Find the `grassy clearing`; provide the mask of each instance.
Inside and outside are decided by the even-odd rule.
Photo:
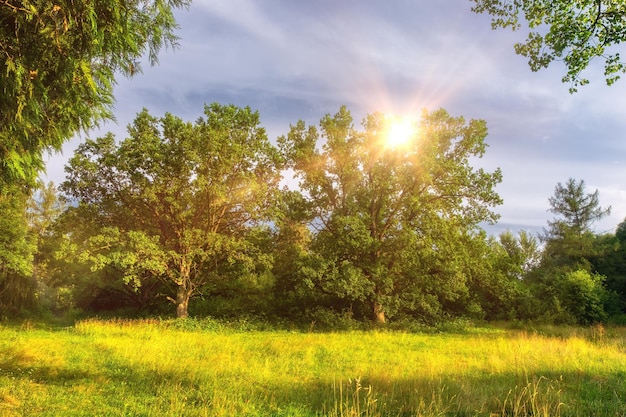
[[[486,328],[451,334],[414,334],[395,332],[302,333],[296,332],[236,331],[195,323],[193,330],[174,321],[104,321],[88,320],[65,329],[50,329],[28,326],[0,327],[0,415],[99,416],[395,416],[490,415],[523,416],[626,416],[626,329],[545,329],[541,332]]]

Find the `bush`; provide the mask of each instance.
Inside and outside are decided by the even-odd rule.
[[[329,308],[317,307],[316,309],[309,310],[304,314],[309,324],[309,331],[339,331],[360,330],[364,330],[371,327],[367,322],[359,321],[354,318],[352,310],[348,309],[340,312],[335,311]]]
[[[584,270],[577,270],[565,274],[560,284],[560,297],[564,307],[576,320],[578,324],[589,324],[606,321],[607,317],[604,307],[605,301],[607,298],[607,293],[602,284],[605,278],[604,276],[590,273]]]

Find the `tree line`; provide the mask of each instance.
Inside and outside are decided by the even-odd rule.
[[[36,193],[23,196],[24,205],[2,200],[3,237],[0,287],[3,315],[16,315],[26,310],[62,314],[75,308],[94,313],[234,316],[251,315],[297,322],[350,319],[363,322],[410,321],[433,323],[457,317],[490,320],[517,320],[578,324],[624,320],[626,297],[626,222],[621,223],[614,234],[594,234],[592,224],[610,212],[600,206],[598,191],[588,194],[583,180],[570,179],[557,185],[548,202],[554,216],[541,235],[505,232],[491,237],[480,226],[498,221],[493,209],[503,202],[494,189],[503,180],[499,169],[489,172],[471,165],[486,152],[486,122],[450,116],[445,110],[423,111],[418,129],[405,145],[391,146],[387,141],[390,119],[379,113],[369,114],[358,127],[346,106],[322,118],[317,126],[298,121],[274,144],[268,138],[256,110],[215,103],[205,106],[203,116],[191,124],[169,113],[157,118],[144,109],[128,127],[127,137],[119,141],[111,134],[81,143],[67,165],[64,183],[41,185]]]
[[[579,323],[618,318],[624,311],[624,222],[612,234],[594,235],[590,225],[605,214],[595,193],[586,193],[583,182],[572,179],[557,188],[549,202],[556,217],[541,236],[503,234],[497,237],[487,236],[478,224],[497,220],[491,209],[502,202],[494,190],[502,174],[474,169],[469,162],[485,152],[485,122],[452,117],[442,110],[422,115],[423,132],[413,148],[394,152],[378,143],[384,128],[382,115],[369,115],[359,132],[346,108],[310,127],[299,121],[275,147],[269,143],[254,111],[212,104],[194,125],[168,114],[158,119],[143,111],[129,129],[129,137],[119,143],[110,135],[83,143],[68,166],[68,177],[60,187],[35,185],[43,166],[43,153],[57,150],[77,131],[87,131],[112,116],[116,75],[134,76],[142,71],[138,62],[145,53],[154,64],[162,47],[177,47],[175,10],[189,7],[188,0],[126,1],[6,1],[0,4],[0,86],[0,292],[1,310],[8,316],[27,309],[61,311],[76,307],[89,310],[128,308],[154,312],[173,301],[177,316],[207,312],[262,312],[291,318],[336,313],[377,320],[412,318],[428,321],[461,315],[490,319],[513,318]],[[622,3],[600,0],[583,5],[571,2],[474,0],[473,12],[491,14],[493,27],[520,29],[522,21],[532,30],[526,41],[515,46],[517,53],[528,57],[532,71],[562,60],[572,91],[588,82],[582,74],[593,59],[603,59],[606,83],[613,84],[626,69],[615,49],[625,40],[624,9]],[[279,184],[285,171],[293,174],[299,186],[284,190]]]

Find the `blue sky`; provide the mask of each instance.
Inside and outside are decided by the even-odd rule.
[[[289,124],[301,119],[313,125],[326,113],[334,114],[343,103],[348,106],[357,122],[371,112],[419,115],[423,109],[445,108],[451,115],[486,120],[489,129],[487,154],[476,164],[490,170],[501,167],[504,181],[496,189],[505,201],[496,210],[502,217],[491,232],[509,229],[539,232],[554,215],[546,211],[556,183],[572,178],[585,181],[589,193],[599,189],[601,206],[612,206],[612,214],[595,225],[598,232],[611,231],[626,217],[626,79],[609,88],[605,85],[600,62],[594,63],[585,75],[592,81],[572,96],[568,91],[569,86],[560,82],[565,70],[557,61],[548,69],[533,74],[524,58],[514,54],[513,43],[524,40],[527,32],[491,31],[489,16],[472,14],[470,0],[411,1],[407,0],[318,0],[312,1],[276,0],[195,0],[189,10],[178,12],[180,47],[163,51],[158,66],[143,65],[144,73],[131,79],[120,78],[116,91],[115,122],[105,123],[100,130],[84,134],[67,143],[62,154],[48,157],[47,178],[58,183],[64,180],[63,167],[80,141],[111,131],[121,140],[135,115],[145,107],[158,117],[167,111],[191,122],[202,114],[204,103],[216,102],[248,106],[258,111],[271,140],[288,132]]]

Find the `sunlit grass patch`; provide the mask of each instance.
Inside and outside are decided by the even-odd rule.
[[[207,325],[155,320],[80,321],[73,328],[24,330],[8,327],[0,328],[0,415],[105,415],[310,416],[325,415],[346,416],[421,415],[550,415],[573,416],[626,414],[626,359],[623,330],[607,329],[601,339],[589,330],[571,330],[570,334],[549,335],[527,330],[481,329],[450,333],[410,333],[385,331],[330,333],[305,333],[285,331],[241,331],[209,321]]]

